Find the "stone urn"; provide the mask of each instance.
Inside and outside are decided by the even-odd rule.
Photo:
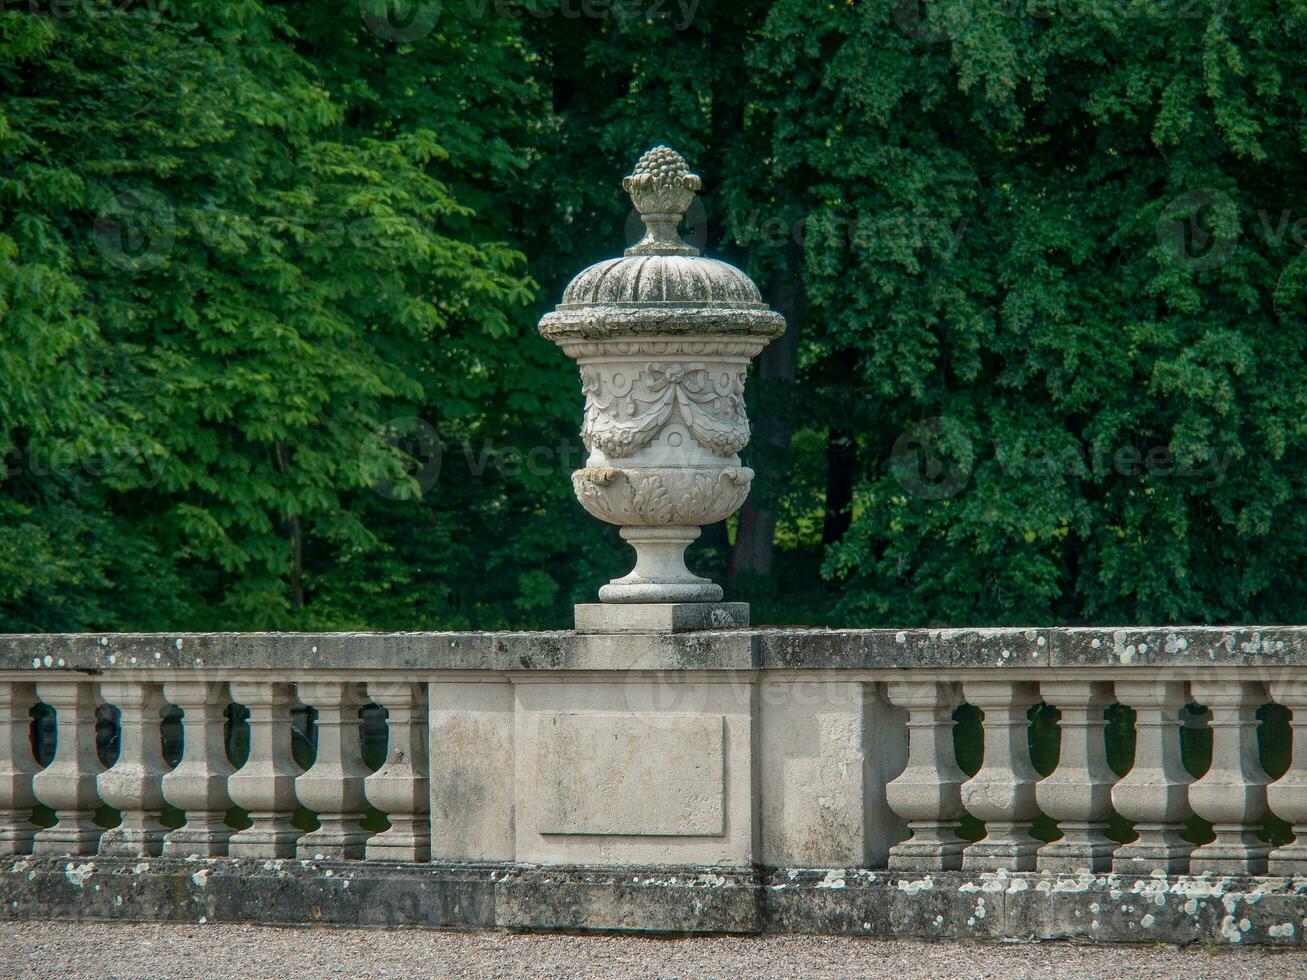
[[[743,395],[749,361],[785,329],[784,317],[766,307],[755,284],[739,268],[703,256],[680,238],[677,228],[701,184],[677,152],[660,145],[646,152],[622,183],[647,229],[643,239],[619,257],[589,266],[570,282],[559,305],[540,320],[539,331],[578,363],[586,408],[581,435],[590,457],[571,477],[578,500],[591,515],[615,525],[637,553],[634,570],[599,589],[603,603],[671,603],[718,602],[723,594],[721,587],[688,571],[684,551],[700,534],[700,527],[730,517],[746,499],[754,474],[738,457],[751,436]]]

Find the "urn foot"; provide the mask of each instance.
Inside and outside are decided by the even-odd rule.
[[[670,603],[719,602],[724,595],[721,587],[690,572],[684,561],[684,551],[701,533],[698,527],[661,527],[623,526],[620,535],[636,550],[636,566],[628,575],[613,580],[599,589],[599,598],[606,603]]]

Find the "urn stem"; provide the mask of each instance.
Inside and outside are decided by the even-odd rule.
[[[693,575],[685,563],[685,549],[702,534],[698,527],[671,526],[667,527],[623,526],[619,533],[636,550],[636,564],[632,572],[601,587],[599,594],[602,602],[717,602],[723,598],[723,589],[708,579]]]

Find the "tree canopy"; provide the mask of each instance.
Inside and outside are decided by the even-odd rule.
[[[575,271],[622,248],[631,223],[619,179],[648,145],[676,145],[705,180],[689,236],[750,273],[791,326],[749,380],[754,495],[738,518],[708,531],[690,559],[754,605],[754,621],[863,625],[1291,621],[1307,618],[1307,169],[1307,9],[1277,0],[897,0],[575,4],[361,0],[361,5],[85,1],[0,6],[0,630],[557,627],[626,561],[622,543],[572,502],[567,472],[582,462],[576,369],[533,329]]]

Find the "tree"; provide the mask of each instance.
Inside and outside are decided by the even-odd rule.
[[[675,144],[705,180],[687,235],[705,251],[743,266],[791,324],[749,382],[755,491],[739,519],[707,530],[694,558],[765,621],[894,624],[1301,620],[1307,609],[1299,568],[1307,542],[1307,396],[1302,387],[1307,280],[1301,126],[1307,14],[1275,3],[1078,5],[959,0],[811,4],[802,0],[704,0],[695,7],[573,9],[533,0],[511,17],[479,4],[271,5],[235,2],[80,6],[67,15],[0,9],[0,390],[0,624],[9,629],[556,626],[625,561],[625,546],[573,502],[566,472],[581,464],[575,367],[535,335],[535,321],[581,267],[616,253],[632,220],[617,179],[649,144]]]
[[[82,387],[70,397],[80,413],[50,419],[62,445],[76,447],[80,418],[94,416],[151,467],[139,463],[99,482],[117,531],[108,549],[148,542],[156,555],[142,577],[151,581],[146,595],[178,599],[156,613],[129,604],[133,623],[244,627],[331,622],[342,611],[311,603],[316,572],[305,555],[329,556],[323,564],[346,563],[385,546],[361,518],[355,498],[380,482],[410,496],[416,491],[407,457],[383,427],[388,420],[415,415],[436,388],[432,380],[455,335],[474,345],[511,334],[510,311],[531,297],[519,253],[466,232],[470,213],[428,169],[448,154],[431,131],[347,132],[344,109],[296,50],[285,14],[257,3],[177,5],[160,14],[147,8],[122,14],[105,4],[95,14],[58,21],[23,12],[5,11],[6,173],[12,175],[3,198],[8,280],[20,279],[26,266],[52,266],[65,277],[65,331],[74,333],[58,362]],[[470,368],[456,372],[456,381],[440,392],[448,401],[464,397],[461,372],[476,391]],[[109,603],[80,624],[103,627],[120,623]],[[16,445],[32,437],[12,425],[6,435]],[[67,487],[76,509],[97,506]]]
[[[857,370],[832,393],[843,426],[854,418],[862,469],[850,532],[828,552],[827,569],[843,586],[839,617],[866,623],[1296,620],[1307,612],[1297,569],[1304,551],[1304,417],[1300,310],[1304,243],[1257,234],[1257,224],[1302,198],[1301,139],[1292,122],[1302,111],[1303,16],[1267,5],[1093,9],[1081,17],[988,4],[932,4],[925,19],[895,3],[842,7],[774,4],[754,66],[771,72],[778,165],[810,167],[804,264],[813,344],[804,378],[829,379],[832,362],[853,359]]]

